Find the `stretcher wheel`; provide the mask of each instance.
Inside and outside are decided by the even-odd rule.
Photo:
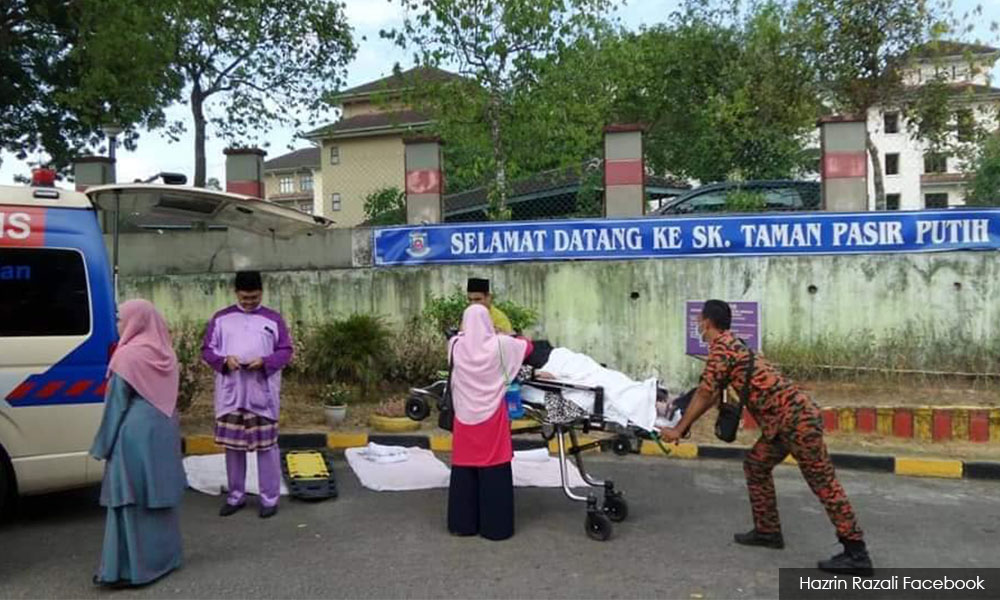
[[[612,443],[612,449],[613,453],[619,456],[627,456],[631,451],[631,444],[627,437],[623,436],[617,436]]]
[[[417,396],[411,396],[407,399],[405,408],[406,414],[411,420],[418,421],[424,420],[430,413],[430,407],[428,403],[424,398]]]
[[[598,541],[605,541],[610,538],[612,531],[612,525],[608,518],[602,514],[597,512],[591,512],[587,514],[585,525],[587,535],[592,539]]]
[[[606,497],[604,501],[603,508],[604,512],[611,521],[616,522],[621,522],[627,519],[629,512],[628,503],[623,497],[616,495]]]

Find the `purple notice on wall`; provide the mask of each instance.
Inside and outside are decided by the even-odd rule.
[[[743,339],[755,352],[760,352],[760,311],[758,302],[729,302],[732,312],[732,332],[738,337]],[[687,301],[686,306],[686,355],[704,356],[708,354],[708,345],[702,342],[698,330],[698,325],[704,301]]]

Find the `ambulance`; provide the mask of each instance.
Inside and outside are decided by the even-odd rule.
[[[333,222],[246,196],[182,186],[158,184],[115,184],[88,188],[85,193],[54,188],[55,173],[41,169],[34,172],[31,186],[0,186],[0,518],[8,515],[17,497],[82,487],[101,481],[103,464],[87,456],[102,415],[108,362],[116,343],[116,279],[119,226],[134,230],[205,226],[235,228],[274,238],[288,238],[327,229]],[[113,226],[113,262],[109,258],[101,222],[101,212]]]

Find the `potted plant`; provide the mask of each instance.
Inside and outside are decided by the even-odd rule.
[[[341,423],[346,419],[347,411],[347,401],[352,395],[352,390],[348,387],[340,384],[330,383],[323,387],[320,393],[320,398],[323,405],[324,414],[327,425],[332,428]]]
[[[400,397],[380,403],[374,411],[370,419],[370,424],[376,431],[385,432],[399,432],[414,431],[420,429],[420,422],[411,420],[406,414],[405,403],[405,397]]]

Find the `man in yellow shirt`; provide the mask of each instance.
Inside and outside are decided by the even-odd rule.
[[[473,278],[469,278],[467,282],[467,298],[470,304],[480,304],[488,308],[492,322],[496,331],[503,334],[514,335],[514,330],[510,321],[506,314],[492,304],[492,295],[490,292],[490,281],[487,279]]]

